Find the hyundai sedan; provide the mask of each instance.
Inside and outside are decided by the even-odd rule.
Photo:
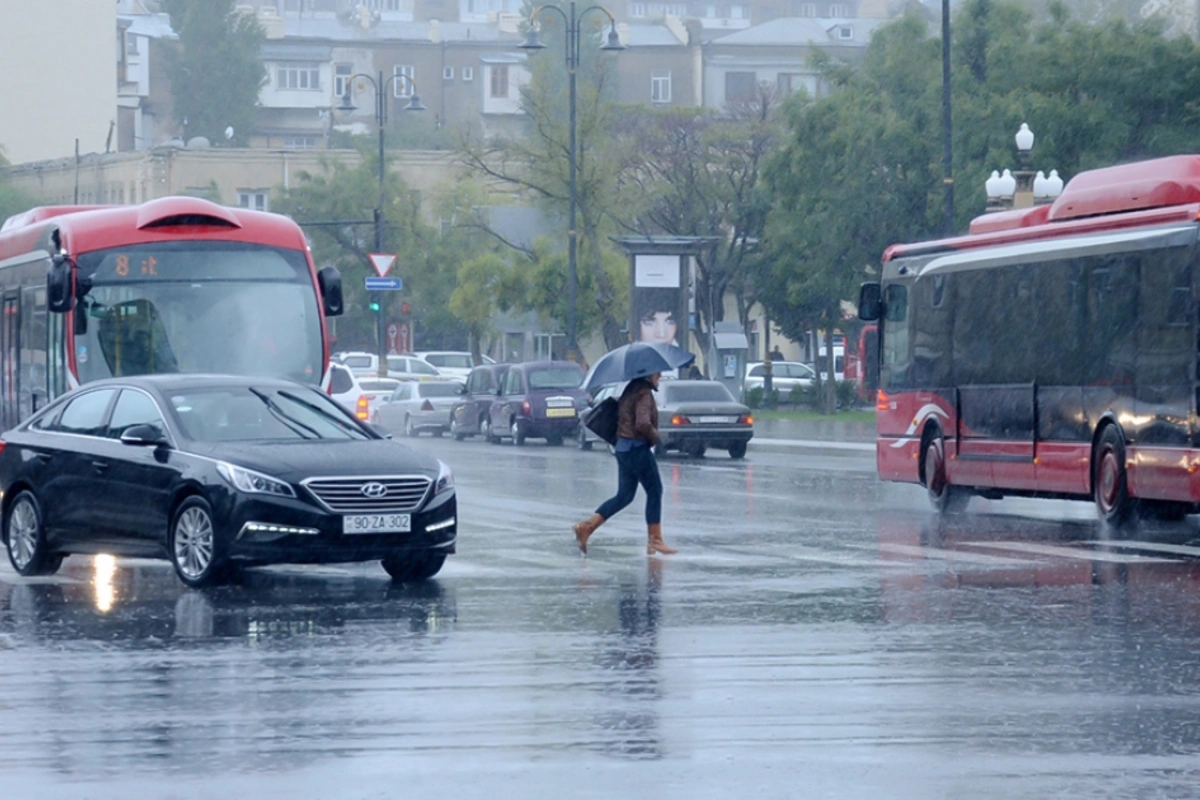
[[[185,585],[200,586],[223,582],[238,565],[379,561],[395,581],[424,580],[436,574],[456,545],[456,497],[452,474],[445,464],[382,436],[315,388],[280,380],[219,376],[158,375],[93,382],[62,397],[0,439],[0,488],[3,492],[1,536],[15,570],[25,576],[53,574],[67,555],[91,553],[167,558]]]

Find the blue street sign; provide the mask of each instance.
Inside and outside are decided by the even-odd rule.
[[[403,284],[401,277],[366,277],[365,282],[365,288],[369,291],[395,291],[402,290]]]

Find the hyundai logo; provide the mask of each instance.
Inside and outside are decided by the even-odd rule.
[[[360,491],[366,498],[382,498],[388,493],[388,489],[384,484],[377,482],[372,482],[364,484]]]

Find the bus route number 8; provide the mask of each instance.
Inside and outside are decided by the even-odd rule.
[[[123,254],[118,256],[116,260],[116,273],[121,277],[127,277],[129,273],[129,257]]]

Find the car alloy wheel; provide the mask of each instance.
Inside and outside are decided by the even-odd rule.
[[[216,583],[220,577],[222,565],[218,550],[218,543],[210,505],[200,497],[192,497],[185,501],[176,513],[170,534],[170,550],[172,561],[178,575],[187,585],[195,587]]]
[[[465,435],[461,430],[456,418],[451,417],[449,434],[457,441],[464,441]]]
[[[48,553],[40,507],[33,493],[25,490],[15,499],[7,517],[7,541],[10,560],[15,570],[23,576],[52,575],[61,566],[62,556]]]
[[[411,417],[405,417],[404,430],[407,437],[415,438],[419,435],[417,430],[414,426]]]

